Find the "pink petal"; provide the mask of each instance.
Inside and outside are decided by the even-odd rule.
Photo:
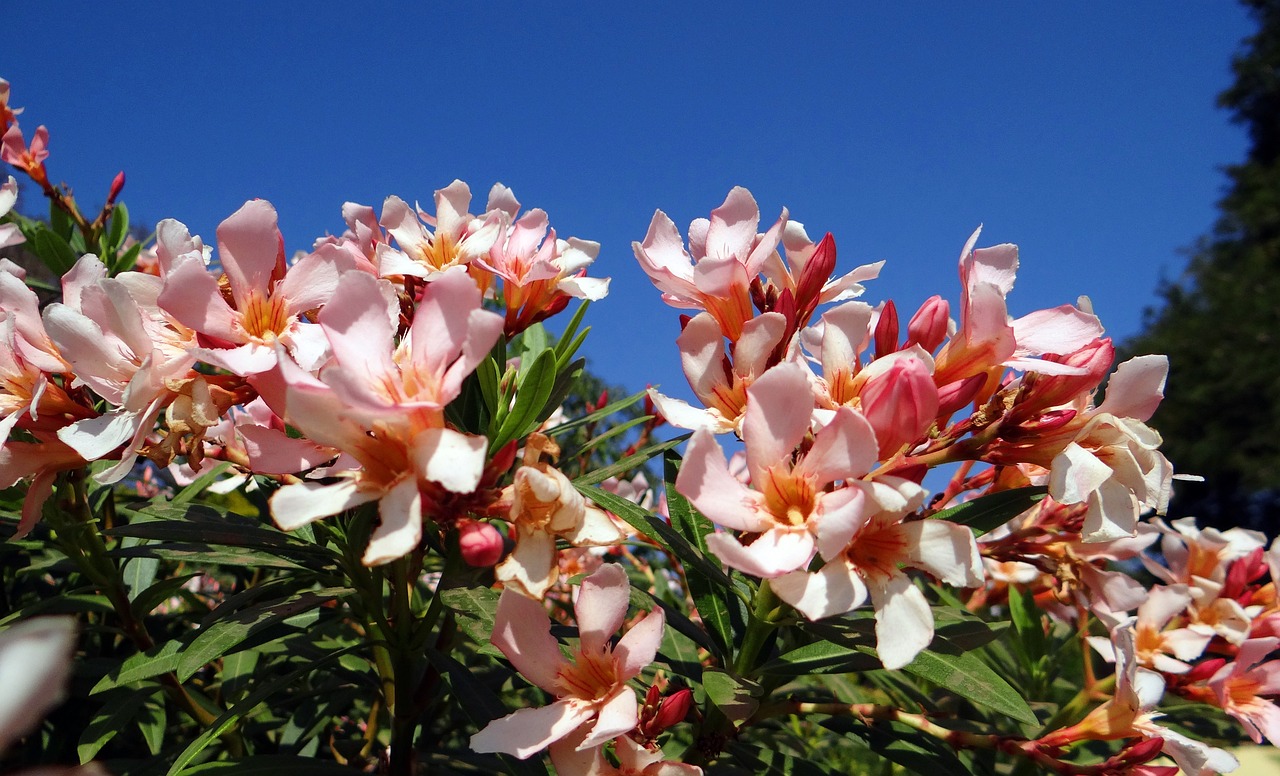
[[[868,473],[877,460],[877,442],[875,432],[869,422],[860,414],[846,407],[842,407],[836,413],[831,422],[816,434],[814,445],[801,461],[797,468],[815,475],[820,485],[826,485],[835,481],[856,478]]]
[[[345,260],[350,254],[336,250],[306,255],[290,268],[274,293],[286,300],[286,313],[294,316],[326,305],[336,290],[340,275],[345,270],[356,271],[354,260]]]
[[[748,390],[748,401],[743,423],[743,433],[749,468],[754,480],[769,468],[789,459],[794,450],[808,432],[814,404],[812,388],[804,368],[793,362],[784,362],[769,370],[755,381]]]
[[[567,663],[550,631],[550,620],[541,601],[528,598],[514,590],[504,589],[498,604],[491,640],[523,676],[540,688],[554,695],[561,691],[557,685],[559,672]]]
[[[1162,399],[1169,366],[1167,356],[1149,355],[1132,358],[1118,366],[1108,382],[1105,398],[1096,411],[1109,413],[1118,417],[1129,417],[1143,422],[1148,421]]]
[[[278,266],[283,269],[283,242],[279,230],[276,210],[268,201],[258,199],[247,202],[217,227],[217,237],[220,262],[226,275],[238,309],[242,309],[250,293],[257,292],[264,297],[269,296],[271,291],[271,278]]]
[[[416,480],[410,477],[403,479],[388,490],[380,500],[379,508],[380,522],[371,535],[361,562],[367,566],[380,565],[407,555],[416,549],[422,538],[422,511],[421,498]]]
[[[646,667],[654,661],[662,640],[665,624],[665,615],[661,609],[655,609],[630,628],[613,650],[613,654],[618,660],[619,681],[627,681],[636,676]]]
[[[455,493],[471,493],[476,489],[483,474],[486,457],[488,440],[484,437],[460,433],[451,429],[438,428],[423,430],[414,438],[412,452],[414,463],[421,475]]]
[[[331,299],[319,315],[319,322],[328,336],[336,363],[354,379],[375,380],[394,373],[395,367],[391,358],[398,315],[391,286],[363,272],[352,271],[343,274]]]
[[[756,316],[744,324],[742,333],[734,348],[734,371],[740,375],[754,377],[763,374],[767,367],[768,360],[787,332],[786,317],[780,313],[768,312]]]
[[[734,187],[727,196],[723,204],[712,211],[706,239],[706,258],[720,259],[735,258],[740,263],[746,262],[756,237],[759,220],[759,208],[753,196],[743,187]]]
[[[521,759],[526,759],[569,734],[591,718],[591,710],[567,701],[558,701],[546,707],[522,709],[492,722],[470,738],[471,750],[482,753],[501,752],[512,754]]]
[[[695,431],[689,443],[675,484],[676,490],[712,521],[720,525],[737,530],[762,531],[771,524],[761,517],[752,506],[752,492],[728,472],[728,464],[721,448],[710,432],[702,429]]]
[[[813,536],[806,530],[771,528],[760,535],[752,544],[745,546],[727,533],[712,533],[705,538],[708,547],[726,565],[759,577],[772,578],[798,569],[808,564],[815,552],[815,542]]]
[[[606,563],[583,581],[574,607],[578,623],[582,652],[598,654],[620,628],[625,618],[630,592],[630,586],[625,571],[618,564]]]
[[[1048,353],[1057,354],[1071,354],[1103,335],[1103,328],[1096,316],[1071,305],[1063,305],[1056,308],[1036,311],[1012,321],[1018,353],[1039,355]]]
[[[331,485],[308,482],[287,485],[279,489],[270,499],[271,512],[276,525],[287,532],[319,519],[337,514],[366,502],[378,499],[382,494],[376,491],[361,491],[353,480],[345,480]]]
[[[243,335],[235,324],[238,315],[225,301],[218,287],[217,280],[209,273],[201,262],[188,254],[176,261],[166,277],[164,288],[158,300],[161,307],[178,321],[189,328],[228,342],[242,341]]]
[[[983,569],[980,555],[972,532],[968,527],[942,520],[921,520],[904,523],[901,527],[903,537],[907,540],[908,552],[908,564],[928,572],[947,584],[959,587],[976,587],[983,582]]]
[[[514,588],[524,595],[540,601],[557,577],[555,536],[542,531],[527,531],[517,526],[517,538],[515,548],[510,555],[495,568],[495,574],[498,580],[508,587]]]
[[[39,725],[45,715],[60,703],[65,696],[77,639],[77,626],[74,616],[33,618],[13,624],[0,633],[0,685],[5,689],[0,695],[0,751]]]
[[[634,690],[624,684],[617,688],[599,709],[597,721],[586,738],[578,745],[579,751],[602,745],[615,737],[633,730],[638,723],[638,704]]]
[[[771,580],[770,585],[779,598],[791,605],[812,621],[846,613],[862,605],[867,598],[867,589],[858,573],[844,559],[837,559],[825,564],[818,572],[795,571]]]
[[[307,439],[290,437],[283,431],[270,427],[252,424],[244,424],[236,427],[236,431],[241,437],[254,472],[265,474],[288,474],[310,469],[334,458],[336,450],[319,446]]]
[[[933,635],[933,619],[932,612],[923,594],[905,574],[895,573],[890,575],[873,578],[866,581],[875,610],[877,642],[877,652],[885,669],[898,669],[908,664],[931,642]]]

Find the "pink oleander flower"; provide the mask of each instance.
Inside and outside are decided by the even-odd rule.
[[[1102,327],[1095,316],[1072,305],[1037,311],[1015,320],[1009,318],[1005,298],[1012,289],[1018,265],[1017,246],[1008,244],[974,250],[981,228],[971,235],[962,252],[959,265],[963,291],[961,299],[961,319],[958,331],[937,355],[936,381],[941,386],[1003,366],[1056,374],[1077,373],[1076,368],[1035,357],[1047,354],[1067,354],[1102,335]]]
[[[1161,399],[1168,362],[1164,356],[1144,356],[1127,361],[1115,371],[1103,403],[1082,417],[1083,425],[1076,431],[1074,439],[1053,459],[1049,482],[1050,496],[1064,504],[1088,503],[1083,534],[1086,541],[1102,541],[1133,535],[1140,510],[1147,508],[1163,513],[1171,494],[1172,466],[1157,449],[1162,441],[1160,435],[1145,425]]]
[[[1155,722],[1162,714],[1154,710],[1164,694],[1165,682],[1159,674],[1138,666],[1134,621],[1130,618],[1112,628],[1116,667],[1116,688],[1114,697],[1091,711],[1084,719],[1072,726],[1055,731],[1038,740],[1043,746],[1058,747],[1084,740],[1110,740],[1137,737],[1162,739],[1162,751],[1176,762],[1184,773],[1196,775],[1231,772],[1239,766],[1238,761],[1229,753],[1184,736]]]
[[[768,369],[770,360],[786,333],[786,318],[779,313],[764,313],[746,322],[735,346],[732,362],[727,356],[720,326],[709,313],[701,313],[688,321],[677,340],[685,373],[691,387],[706,409],[696,408],[681,400],[668,397],[650,388],[649,395],[657,409],[671,425],[691,430],[706,429],[716,434],[738,431],[746,408],[748,387]]]
[[[58,472],[81,468],[87,463],[80,455],[59,440],[53,433],[33,432],[37,442],[17,442],[11,441],[0,447],[0,489],[12,487],[25,480],[30,480],[24,499],[20,521],[13,538],[20,539],[31,531],[41,518],[42,506],[52,493]]]
[[[279,371],[261,376],[258,385],[265,400],[314,443],[341,451],[359,462],[361,467],[338,472],[338,483],[303,482],[282,487],[272,498],[272,513],[277,524],[286,531],[369,501],[379,501],[381,519],[362,560],[372,566],[410,553],[421,540],[424,492],[437,487],[454,494],[473,493],[479,485],[487,458],[488,440],[447,427],[443,407],[457,395],[465,378],[488,352],[500,331],[501,316],[482,310],[479,291],[464,271],[447,272],[427,287],[407,336],[396,345],[398,305],[390,285],[363,272],[345,272],[330,303],[319,316],[334,357],[316,378],[287,358],[279,361]]]
[[[7,130],[11,123],[15,122],[15,117],[24,111],[20,108],[14,109],[9,106],[10,92],[10,83],[6,80],[0,77],[0,134]]]
[[[717,525],[744,533],[739,539],[724,531],[707,536],[708,547],[727,565],[760,577],[776,577],[807,565],[817,550],[832,558],[852,537],[863,506],[863,490],[848,486],[850,481],[867,473],[876,460],[876,441],[869,423],[854,411],[844,407],[814,436],[812,447],[798,458],[792,456],[809,432],[814,404],[806,369],[792,362],[773,367],[751,385],[742,427],[752,490],[731,475],[725,455],[709,430],[698,429],[690,442],[674,487]],[[847,487],[828,490],[828,486],[843,480]]]
[[[558,576],[556,538],[561,538],[574,547],[615,545],[625,540],[627,534],[608,513],[588,503],[563,473],[544,463],[520,466],[515,473],[511,487],[512,501],[509,515],[514,531],[515,547],[509,556],[495,568],[496,579],[508,587],[534,600],[542,600]]]
[[[10,175],[7,181],[0,188],[0,220],[11,211],[16,202],[18,189],[16,180]],[[25,242],[25,238],[16,224],[8,223],[0,223],[0,248],[10,247]]]
[[[207,270],[200,244],[189,236],[184,225],[167,220],[158,227],[158,255],[165,281],[158,304],[180,322],[198,333],[204,346],[191,351],[202,361],[245,377],[269,371],[276,363],[276,342],[281,343],[304,368],[311,369],[322,363],[325,356],[325,338],[316,325],[301,316],[326,304],[336,287],[339,274],[355,265],[341,263],[342,254],[307,255],[291,267],[286,264],[283,241],[274,207],[264,200],[251,200],[218,226],[217,233],[219,262],[225,275],[227,294],[223,293],[219,279]]]
[[[120,462],[95,477],[105,484],[126,477],[162,409],[176,398],[196,361],[191,351],[196,345],[195,333],[162,310],[157,303],[163,282],[156,276],[132,271],[108,278],[106,266],[93,254],[85,254],[62,279],[63,302],[49,305],[43,315],[46,330],[74,371],[78,383],[86,385],[114,407],[107,414],[74,422],[58,430],[58,437],[87,460],[97,460],[126,444]]]
[[[933,639],[933,614],[924,595],[900,566],[920,569],[955,587],[976,587],[983,582],[983,566],[972,532],[966,527],[938,519],[903,520],[923,504],[925,492],[913,482],[887,476],[872,482],[855,483],[865,496],[857,513],[852,538],[843,546],[821,553],[828,562],[814,574],[800,569],[772,581],[773,591],[812,621],[844,613],[863,605],[869,594],[875,611],[878,656],[886,668],[899,669],[912,661]]]
[[[1280,638],[1269,637],[1244,641],[1233,661],[1224,666],[1208,681],[1220,706],[1240,723],[1255,743],[1261,743],[1264,738],[1280,747],[1280,709],[1274,702],[1263,697],[1280,695],[1280,660],[1265,660],[1280,644]]]
[[[380,277],[411,276],[434,279],[438,273],[459,266],[466,266],[488,252],[500,235],[497,217],[477,218],[468,212],[471,200],[470,188],[463,181],[455,180],[447,187],[435,192],[436,215],[432,217],[416,207],[412,209],[400,197],[392,196],[385,200],[379,223],[396,242],[399,251],[382,241],[376,247],[376,260]]]
[[[859,394],[860,410],[876,432],[880,458],[887,459],[918,442],[933,424],[939,413],[939,394],[933,378],[933,359],[921,347],[894,352],[875,360],[863,370],[862,375],[865,379]]]
[[[1169,624],[1174,618],[1185,613],[1193,600],[1185,585],[1153,586],[1145,600],[1138,608],[1136,619],[1131,620],[1134,633],[1134,658],[1139,665],[1166,674],[1181,674],[1191,670],[1190,662],[1202,655],[1212,636],[1187,627],[1169,628]],[[1090,642],[1105,659],[1115,662],[1115,652],[1110,639],[1091,637]]]
[[[790,334],[806,326],[818,305],[855,299],[865,291],[862,282],[876,278],[885,262],[881,261],[860,266],[838,278],[830,278],[836,264],[835,242],[829,233],[815,245],[800,222],[787,220],[780,236],[786,255],[785,263],[777,250],[771,253],[760,269],[766,281],[759,293],[765,302],[765,309],[787,313]]]
[[[710,219],[695,219],[689,227],[689,245],[687,251],[675,223],[662,211],[656,211],[644,241],[633,243],[634,252],[642,268],[663,295],[664,302],[679,308],[705,310],[716,320],[724,336],[735,343],[743,333],[743,325],[753,317],[751,285],[774,253],[788,218],[786,209],[764,235],[756,233],[760,215],[756,201],[745,188],[734,187],[721,206],[712,211]]]
[[[47,182],[47,175],[43,161],[48,158],[48,129],[42,125],[38,127],[29,145],[24,137],[20,127],[15,120],[8,128],[0,139],[0,160],[22,170],[37,183]]]
[[[499,603],[491,641],[529,681],[557,699],[547,707],[520,710],[493,721],[471,738],[471,748],[478,752],[505,752],[524,759],[552,744],[586,729],[575,750],[590,750],[634,729],[638,722],[639,703],[635,693],[627,684],[654,660],[664,632],[664,614],[659,608],[647,614],[615,644],[611,640],[626,618],[630,590],[626,572],[617,564],[606,564],[584,580],[574,606],[580,639],[566,660],[550,631],[550,619],[543,604],[513,590],[504,590]]]
[[[590,278],[585,276],[586,269],[597,258],[599,243],[573,238],[558,240],[554,229],[549,228],[546,212],[534,208],[517,219],[520,206],[510,189],[496,183],[489,195],[487,215],[498,215],[499,236],[486,255],[474,257],[472,264],[502,278],[502,299],[506,314],[505,335],[510,337],[564,309],[571,297],[594,301],[604,298],[608,293],[609,278]]]

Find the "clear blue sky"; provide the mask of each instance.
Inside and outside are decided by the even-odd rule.
[[[1118,339],[1135,332],[1160,277],[1179,273],[1183,249],[1210,228],[1224,181],[1220,167],[1242,159],[1247,142],[1213,100],[1230,81],[1229,58],[1253,26],[1242,8],[1227,0],[1149,1],[1118,3],[695,3],[573,4],[183,3],[9,4],[0,66],[28,132],[41,122],[51,127],[51,175],[74,184],[84,205],[93,207],[119,168],[130,176],[124,198],[139,219],[178,218],[211,242],[215,226],[247,199],[260,196],[276,204],[289,248],[305,248],[320,233],[341,231],[340,206],[348,200],[379,206],[389,193],[428,204],[434,190],[462,177],[482,201],[494,180],[509,184],[525,205],[545,208],[558,231],[603,243],[594,274],[613,276],[613,294],[591,311],[593,369],[634,390],[651,381],[687,398],[675,347],[677,312],[662,305],[632,258],[630,242],[642,238],[655,208],[666,210],[682,228],[720,203],[733,184],[750,187],[770,221],[785,204],[815,237],[834,232],[842,269],[887,258],[883,278],[868,285],[867,301],[894,298],[905,316],[933,292],[957,300],[956,255],[975,225],[986,223],[982,244],[1018,242],[1024,267],[1010,302],[1014,315],[1091,294],[1104,323]]]

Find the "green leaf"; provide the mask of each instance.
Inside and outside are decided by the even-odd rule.
[[[931,682],[976,704],[996,711],[1026,724],[1037,724],[1037,718],[1020,693],[1010,685],[973,652],[963,651],[936,637],[933,644],[902,669],[908,673]]]
[[[127,236],[129,224],[129,214],[125,203],[118,203],[114,207],[110,217],[109,227],[106,237],[107,246],[112,254],[119,250]]]
[[[181,752],[167,772],[167,776],[176,776],[183,773],[186,768],[212,741],[234,725],[239,720],[249,714],[274,694],[293,685],[306,675],[340,659],[344,655],[355,650],[363,648],[363,644],[353,646],[327,655],[295,671],[258,685],[252,693],[229,710],[221,715]]]
[[[154,583],[159,567],[159,559],[147,557],[136,557],[125,565],[122,571],[123,580],[129,591],[130,600],[136,600],[139,594],[145,591]],[[139,544],[139,540],[129,537],[124,540],[123,545],[127,547],[134,547]]]
[[[496,417],[499,404],[499,385],[501,377],[498,364],[491,355],[490,356],[481,361],[474,373],[480,386],[482,397],[491,417]]]
[[[338,597],[338,591],[329,590],[318,593],[309,591],[283,600],[273,601],[241,610],[220,620],[200,631],[196,637],[180,654],[177,671],[179,681],[184,682],[200,669],[219,657],[242,646],[244,642],[254,634],[303,612],[308,611]]]
[[[476,643],[482,647],[481,651],[493,654],[501,654],[490,643],[500,593],[488,587],[460,587],[441,588],[437,593],[444,605],[455,612],[458,627]]]
[[[689,438],[692,434],[683,434],[670,440],[653,444],[619,460],[612,464],[574,479],[573,483],[581,489],[581,486],[595,485],[612,477],[620,476],[642,465],[651,458],[668,450],[675,448]]]
[[[528,369],[519,385],[514,404],[510,412],[503,420],[499,431],[490,446],[491,451],[499,449],[509,441],[522,437],[537,425],[539,415],[546,405],[556,383],[555,356],[552,350],[543,350]]]
[[[881,667],[878,659],[867,654],[864,649],[844,646],[827,641],[821,641],[796,648],[777,657],[760,668],[760,672],[784,677],[871,670]]]
[[[612,426],[605,432],[591,439],[578,449],[579,454],[585,453],[595,448],[606,441],[626,433],[627,431],[652,419],[653,416],[643,415]]]
[[[166,706],[162,701],[148,701],[139,712],[135,721],[152,756],[159,755],[164,745],[167,720]]]
[[[70,216],[52,200],[50,200],[50,211],[49,215],[48,228],[65,241],[70,239],[74,230],[74,223]],[[42,223],[39,228],[45,228]],[[30,234],[27,238],[31,239]]]
[[[640,391],[622,399],[612,402],[593,412],[551,428],[546,433],[551,436],[555,436],[577,428],[603,419],[621,410],[640,402],[646,395],[647,391]]]
[[[182,644],[175,640],[165,642],[143,652],[132,655],[124,660],[117,668],[106,675],[90,690],[90,695],[121,687],[176,670]]]
[[[296,774],[300,776],[350,776],[353,772],[352,767],[308,757],[289,755],[259,755],[233,761],[221,761],[200,764],[180,771],[180,776],[203,776],[216,774],[220,776],[272,776],[276,774]]]
[[[946,520],[969,527],[979,536],[1005,523],[1039,503],[1047,494],[1047,486],[1030,486],[997,492],[935,513],[929,518]]]
[[[757,710],[759,703],[753,696],[753,687],[721,670],[715,669],[703,671],[702,684],[710,703],[720,709],[730,721],[738,722],[747,719]]]
[[[41,229],[36,232],[31,246],[37,255],[53,273],[59,276],[63,275],[73,267],[78,258],[76,253],[67,241],[49,229]]]
[[[580,325],[590,304],[590,300],[584,300],[580,304],[565,327],[555,347],[559,365],[567,364],[580,345],[582,340],[581,336],[575,336]]]
[[[87,763],[138,714],[149,697],[163,688],[158,684],[149,684],[137,689],[118,688],[102,696],[103,705],[86,726],[80,737],[77,748],[77,754],[81,764]]]
[[[143,247],[143,243],[136,243],[123,253],[119,255],[113,271],[116,274],[132,270],[135,266],[138,258]]]
[[[691,545],[685,537],[665,522],[649,513],[635,503],[594,486],[585,486],[575,482],[577,489],[585,496],[601,507],[616,515],[645,535],[651,538],[684,564],[687,572],[692,569],[714,581],[725,591],[736,595],[736,586],[718,563],[706,557],[702,551]]]
[[[686,566],[687,584],[699,614],[719,647],[719,657],[731,655],[736,639],[730,613],[723,590],[712,581],[725,575],[710,577],[697,572],[701,565]],[[680,456],[673,451],[667,451],[664,456],[664,475],[666,499],[672,527],[708,562],[720,566],[708,549],[705,537],[714,532],[714,525],[696,510],[676,489],[674,484],[679,470]]]

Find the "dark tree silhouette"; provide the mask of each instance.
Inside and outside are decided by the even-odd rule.
[[[1215,525],[1247,525],[1274,535],[1280,531],[1280,0],[1242,0],[1259,24],[1258,32],[1245,40],[1233,63],[1235,82],[1219,96],[1217,103],[1247,128],[1252,145],[1243,163],[1227,167],[1228,185],[1213,231],[1194,246],[1185,273],[1161,287],[1162,306],[1146,310],[1144,331],[1125,344],[1127,353],[1167,353],[1172,361],[1167,396],[1152,423],[1165,437],[1164,450],[1179,471],[1205,476],[1203,484],[1179,483],[1172,513],[1195,515]]]

